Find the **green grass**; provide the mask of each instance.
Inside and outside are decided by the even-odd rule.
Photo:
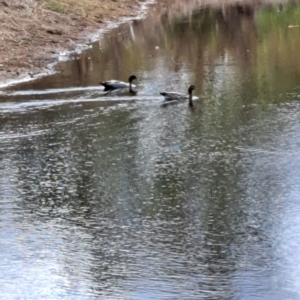
[[[52,11],[63,14],[67,14],[67,13],[66,9],[64,5],[58,1],[50,1],[46,4],[45,8]]]

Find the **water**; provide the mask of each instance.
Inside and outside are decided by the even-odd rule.
[[[298,25],[300,6],[295,4],[247,7],[235,6],[220,8],[216,5],[199,7],[194,0],[183,3],[174,1],[168,6],[160,3],[152,7],[147,19],[126,24],[110,32],[86,52],[58,66],[59,73],[33,82],[21,84],[1,94],[0,161],[0,270],[0,293],[3,299],[279,299],[300,299],[300,257],[297,250],[300,242],[300,155],[300,91],[299,28],[287,26]],[[139,77],[137,96],[102,96],[98,81],[113,78],[125,80],[133,72]],[[191,82],[197,86],[194,110],[185,103],[164,107],[158,91],[166,89],[184,92]]]

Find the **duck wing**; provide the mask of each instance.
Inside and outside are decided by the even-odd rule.
[[[180,93],[172,92],[160,92],[160,93],[163,97],[164,95],[165,101],[176,100],[184,100],[188,99],[188,95]]]
[[[108,80],[110,81],[100,82],[100,84],[104,86],[104,91],[108,91],[112,90],[128,88],[129,86],[129,84],[125,82],[121,81],[113,80]]]

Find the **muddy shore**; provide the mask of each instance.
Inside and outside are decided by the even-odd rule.
[[[61,6],[60,1],[40,0],[34,0],[26,1],[26,4],[21,0],[0,1],[0,82],[11,80],[17,80],[27,75],[34,77],[42,72],[46,74],[52,70],[53,63],[57,62],[59,54],[63,51],[73,51],[77,49],[79,44],[88,44],[92,34],[107,26],[107,22],[111,21],[116,22],[120,21],[123,17],[135,17],[141,14],[141,8],[145,1],[137,1],[120,0],[116,1],[106,0],[101,0],[101,6],[94,0],[86,0],[82,1],[74,0],[68,0],[63,2],[65,6]]]

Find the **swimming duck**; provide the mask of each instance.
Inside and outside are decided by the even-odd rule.
[[[184,94],[175,92],[160,92],[161,95],[164,96],[165,100],[165,102],[169,102],[170,101],[175,102],[179,102],[184,101],[188,99],[189,101],[189,105],[192,106],[193,106],[192,97],[192,93],[194,89],[195,91],[195,87],[194,85],[190,85],[188,88],[188,94]]]
[[[99,82],[100,84],[104,86],[104,91],[110,91],[117,90],[128,89],[129,87],[129,92],[133,94],[136,94],[136,90],[135,92],[132,88],[132,82],[133,80],[137,80],[137,77],[134,75],[130,75],[128,79],[128,83],[122,81],[112,80],[107,81],[103,82]]]

